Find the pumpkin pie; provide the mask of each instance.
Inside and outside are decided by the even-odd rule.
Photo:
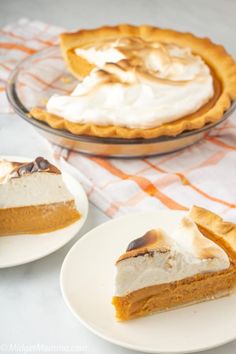
[[[207,124],[219,121],[225,112],[236,98],[236,64],[232,58],[221,45],[216,44],[206,38],[200,38],[188,33],[183,33],[172,30],[162,29],[151,26],[118,25],[113,27],[107,26],[96,29],[61,34],[60,39],[62,53],[69,69],[78,79],[78,85],[70,95],[53,95],[49,100],[45,108],[36,107],[31,110],[30,116],[47,123],[55,129],[63,129],[77,135],[88,135],[100,137],[131,138],[152,138],[162,136],[175,136],[184,131],[198,129]]]

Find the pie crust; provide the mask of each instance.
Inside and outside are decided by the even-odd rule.
[[[87,135],[101,137],[130,138],[153,138],[163,136],[175,136],[184,131],[202,128],[205,124],[217,122],[231,105],[232,101],[236,99],[236,64],[233,59],[225,50],[222,45],[217,45],[207,38],[200,38],[188,33],[183,33],[167,29],[162,29],[146,25],[140,26],[134,26],[125,24],[112,27],[107,26],[91,30],[83,30],[73,33],[65,33],[61,34],[60,39],[63,56],[70,71],[79,79],[88,75],[94,67],[84,59],[78,56],[74,52],[74,48],[84,48],[100,41],[108,39],[116,39],[122,37],[133,36],[140,37],[146,40],[153,41],[159,41],[165,43],[173,43],[181,47],[190,47],[193,54],[199,55],[204,60],[211,70],[214,83],[214,95],[210,101],[194,113],[169,123],[164,124],[160,126],[148,129],[135,128],[135,129],[118,126],[100,126],[92,124],[81,124],[68,121],[58,116],[51,114],[40,108],[33,108],[30,113],[30,116],[47,123],[52,127],[56,129],[64,129],[76,135]]]
[[[191,219],[196,223],[203,234],[224,249],[228,256],[230,261],[230,267],[227,269],[210,273],[199,274],[177,281],[145,287],[132,292],[124,296],[114,296],[112,302],[115,308],[117,319],[121,321],[129,320],[135,318],[161,311],[165,311],[174,308],[213,299],[228,295],[235,289],[236,283],[236,224],[224,221],[217,215],[205,209],[195,206],[191,210],[190,215]],[[148,245],[139,245],[141,247],[129,252],[129,250],[120,257],[117,262],[121,261],[129,256],[134,257],[140,254],[147,252]]]

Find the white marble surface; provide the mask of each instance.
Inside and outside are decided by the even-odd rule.
[[[59,286],[59,273],[62,262],[66,254],[74,242],[86,232],[107,219],[98,209],[91,205],[87,222],[77,237],[64,248],[45,258],[29,264],[13,268],[0,270],[0,353],[7,353],[15,349],[3,345],[8,344],[18,344],[23,346],[17,348],[23,353],[31,353],[36,352],[47,353],[69,352],[78,353],[79,346],[86,346],[85,351],[90,354],[127,354],[132,352],[108,343],[97,337],[84,328],[72,315],[67,308],[62,299]],[[235,36],[235,24],[236,0],[165,0],[53,0],[0,0],[0,26],[16,20],[21,17],[40,20],[68,28],[91,27],[107,23],[112,24],[120,22],[141,23],[149,23],[164,27],[170,27],[186,31],[190,30],[201,36],[208,36],[217,42],[221,42],[236,57]],[[50,146],[40,138],[33,128],[14,115],[0,115],[0,154],[36,156],[40,154],[50,156]],[[208,351],[209,354],[236,354],[236,341],[219,348]],[[30,349],[30,345],[40,346]],[[77,346],[73,352],[71,346]],[[68,346],[63,349],[60,345]]]

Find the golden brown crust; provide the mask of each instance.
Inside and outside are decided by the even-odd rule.
[[[199,38],[189,33],[183,33],[167,29],[162,29],[146,25],[140,26],[134,26],[123,24],[113,27],[105,26],[97,29],[87,30],[83,30],[73,33],[63,33],[60,37],[61,46],[63,55],[71,72],[78,78],[84,77],[90,73],[94,66],[90,64],[84,59],[74,54],[74,49],[90,45],[96,41],[131,36],[139,37],[151,41],[159,41],[165,43],[172,43],[184,47],[190,47],[193,53],[201,56],[211,69],[214,80],[215,90],[215,94],[212,100],[205,106],[195,113],[159,127],[148,129],[133,129],[116,126],[97,126],[93,124],[84,124],[72,123],[61,118],[36,108],[31,111],[31,116],[47,123],[54,128],[59,129],[65,129],[76,135],[88,135],[102,137],[137,138],[151,138],[163,136],[175,136],[186,130],[198,129],[202,127],[206,124],[215,122],[219,120],[230,106],[232,101],[236,99],[236,64],[232,58],[221,45],[214,44],[207,38]]]
[[[230,222],[224,221],[221,217],[214,213],[210,211],[203,208],[194,205],[190,211],[190,216],[194,222],[198,225],[199,229],[208,237],[225,249],[227,253],[231,256],[231,259],[236,260],[236,224]]]

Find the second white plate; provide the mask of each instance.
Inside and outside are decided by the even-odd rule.
[[[169,231],[173,230],[183,213],[171,211],[159,211],[146,213],[128,215],[108,222],[92,230],[74,245],[64,260],[61,272],[61,287],[64,299],[72,312],[87,328],[104,339],[127,348],[153,353],[179,353],[194,352],[209,349],[236,339],[236,317],[234,311],[236,304],[236,296],[234,295],[217,300],[203,303],[154,315],[123,323],[116,321],[111,300],[113,293],[115,262],[119,255],[124,252],[129,242],[152,228],[161,227]]]
[[[77,180],[70,175],[62,171],[63,179],[67,187],[73,195],[79,210],[82,216],[78,221],[67,227],[53,232],[48,233],[31,235],[1,236],[0,239],[0,268],[10,267],[30,262],[41,258],[48,255],[62,247],[74,237],[82,227],[87,217],[88,211],[88,200],[85,191]],[[0,158],[6,158],[13,161],[27,161],[27,158],[21,158],[17,156],[5,156]]]

